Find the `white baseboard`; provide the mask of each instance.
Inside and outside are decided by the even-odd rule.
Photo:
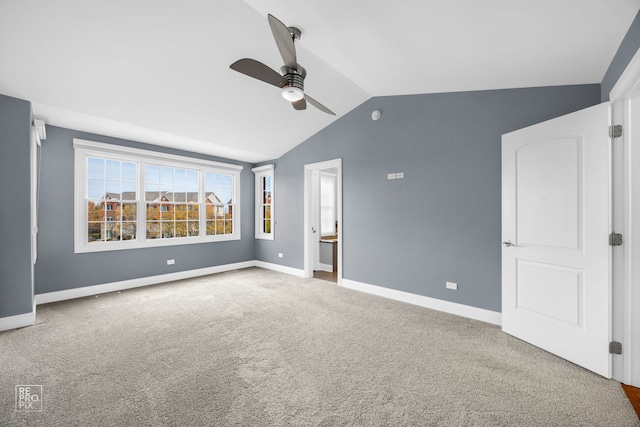
[[[33,312],[23,314],[5,317],[0,318],[0,331],[4,331],[34,325],[36,321],[35,309]]]
[[[493,311],[451,302],[383,287],[363,283],[343,278],[340,285],[347,288],[379,296],[407,303],[448,313],[497,325],[501,325],[502,317],[500,312]]]
[[[229,271],[256,266],[255,261],[247,261],[243,262],[216,266],[199,269],[146,277],[122,281],[90,286],[46,293],[36,295],[35,300],[37,305],[83,297],[118,291],[167,282]]]
[[[101,294],[178,280],[252,267],[258,267],[293,275],[300,277],[304,277],[304,271],[302,270],[256,260],[223,265],[160,275],[103,284],[46,293],[35,295],[35,301],[36,305],[49,303]]]
[[[253,261],[253,266],[271,270],[300,277],[304,277],[304,269],[298,269],[291,267],[284,266],[277,264],[270,263],[262,261],[257,261]]]
[[[173,281],[251,267],[258,267],[304,278],[304,270],[256,260],[167,274],[115,282],[35,295],[35,301],[37,305],[106,293]],[[346,279],[342,279],[339,284],[343,287],[420,306],[494,324],[501,325],[501,313],[479,308],[437,299]],[[35,308],[32,313],[0,318],[0,331],[18,328],[35,324]]]
[[[333,272],[333,265],[332,265],[320,263],[319,264],[318,266],[319,270],[327,272]]]

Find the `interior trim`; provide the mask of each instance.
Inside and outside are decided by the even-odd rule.
[[[36,322],[35,306],[33,311],[27,313],[5,317],[0,318],[0,331],[5,331],[34,325]]]
[[[165,274],[115,282],[45,293],[35,295],[36,305],[49,303],[90,296],[129,289],[145,286],[190,278],[250,267],[255,266],[254,261],[242,262],[198,269]]]
[[[39,294],[35,295],[35,301],[36,305],[44,304],[78,298],[135,288],[145,286],[179,280],[202,276],[234,270],[252,267],[258,267],[296,276],[303,277],[304,273],[302,270],[256,260],[248,261],[223,265],[147,277],[70,289]]]
[[[255,260],[253,266],[292,275],[299,277],[305,277],[304,270],[266,262]]]
[[[96,295],[178,280],[252,267],[257,267],[292,275],[303,278],[305,274],[304,270],[256,260],[243,262],[148,277],[59,291],[50,292],[36,295],[35,300],[37,305]],[[371,294],[419,306],[497,325],[501,325],[501,313],[493,311],[437,299],[346,279],[342,279],[342,287]],[[35,324],[35,312],[6,318],[0,318],[0,330],[7,330]]]
[[[392,289],[359,282],[343,278],[341,286],[351,289],[407,303],[456,315],[497,325],[501,325],[502,319],[502,314],[498,312],[433,298]]]

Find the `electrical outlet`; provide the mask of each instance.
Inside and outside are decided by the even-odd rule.
[[[387,179],[390,180],[396,179],[396,175],[395,173],[391,173],[387,175]]]
[[[458,288],[458,287],[457,283],[451,282],[446,282],[446,288],[452,290],[457,290]]]
[[[281,258],[283,258],[283,253],[278,253],[278,257]]]
[[[404,173],[396,173],[396,179],[400,179],[404,178]]]
[[[169,259],[166,261],[167,265],[174,265],[175,263],[175,259]]]

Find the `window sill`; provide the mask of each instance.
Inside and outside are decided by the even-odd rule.
[[[209,243],[213,243],[227,241],[242,240],[237,235],[221,235],[219,236],[212,236],[204,238],[198,237],[188,237],[173,239],[156,239],[141,241],[107,242],[102,243],[98,242],[85,244],[78,247],[74,248],[74,253],[87,253],[113,251],[117,251],[131,249],[139,249],[186,245]]]

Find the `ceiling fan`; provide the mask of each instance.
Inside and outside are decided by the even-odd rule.
[[[332,111],[312,98],[304,92],[304,80],[306,76],[306,70],[297,62],[294,41],[300,39],[301,32],[298,28],[286,26],[270,13],[268,19],[275,41],[284,62],[279,73],[262,63],[253,59],[245,58],[239,60],[230,65],[230,68],[246,75],[270,84],[282,89],[282,96],[291,103],[296,110],[305,110],[307,102],[327,114],[336,115]]]

